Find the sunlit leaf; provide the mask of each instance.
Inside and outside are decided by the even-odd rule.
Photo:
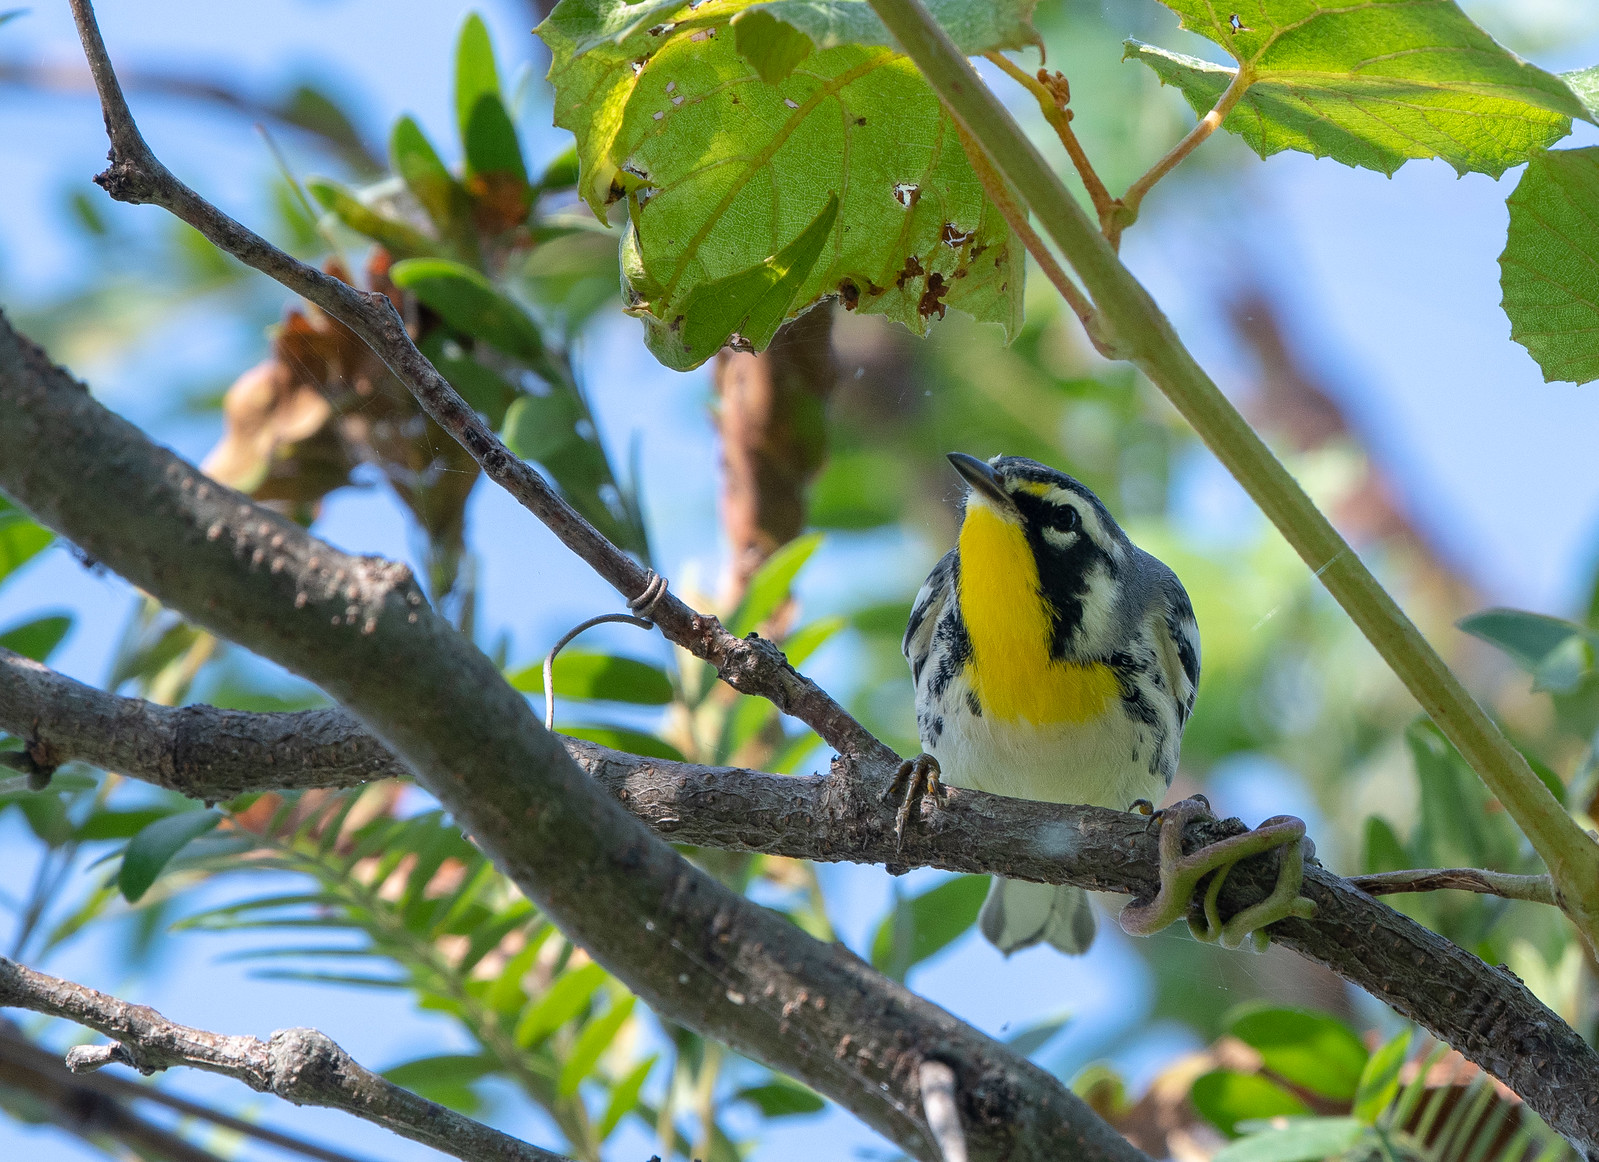
[[[584,1009],[607,978],[605,971],[598,963],[590,962],[562,974],[536,1003],[526,1010],[515,1030],[516,1042],[525,1047],[535,1044],[575,1017]]]
[[[8,649],[39,662],[45,662],[61,643],[71,628],[74,619],[65,615],[51,615],[31,620],[0,632],[0,648]]]
[[[889,48],[848,45],[816,50],[780,84],[767,84],[736,46],[730,18],[751,6],[744,0],[715,0],[693,7],[628,6],[621,0],[564,0],[537,30],[551,50],[557,124],[577,133],[581,194],[602,218],[607,204],[626,197],[631,221],[621,240],[628,309],[644,320],[650,349],[670,366],[686,370],[716,354],[684,339],[689,300],[697,288],[755,270],[796,241],[836,196],[839,207],[821,256],[791,296],[789,317],[832,294],[857,311],[888,315],[920,335],[950,307],[1016,330],[1020,321],[1023,263],[1002,219],[983,194],[939,100],[909,61]]]
[[[441,237],[454,237],[469,212],[466,192],[449,171],[415,120],[405,115],[396,122],[390,138],[390,156],[392,165],[440,233]]]
[[[173,857],[193,840],[215,828],[224,816],[217,810],[200,810],[171,815],[146,826],[133,837],[124,852],[118,876],[118,887],[128,902],[137,902],[148,890]]]
[[[503,351],[533,365],[541,363],[543,355],[543,341],[537,325],[520,306],[497,290],[482,273],[460,263],[441,259],[412,259],[396,263],[389,274],[397,286],[411,291],[457,331],[482,339]]]
[[[3,579],[48,546],[54,538],[50,531],[31,521],[18,509],[0,496],[0,579]]]
[[[1599,259],[1599,146],[1581,149],[1557,150],[1535,154],[1507,202],[1510,218],[1506,247],[1500,257],[1502,304],[1511,324],[1511,338],[1523,345],[1538,364],[1546,381],[1590,382],[1599,378],[1599,282],[1593,274]]]
[[[658,1055],[652,1055],[637,1064],[626,1076],[614,1084],[604,1113],[596,1128],[597,1137],[602,1142],[608,1139],[626,1115],[636,1109],[641,1090],[658,1059]]]
[[[562,1068],[558,1081],[558,1091],[563,1097],[575,1094],[581,1084],[592,1072],[602,1053],[607,1049],[630,1016],[636,1000],[631,994],[613,997],[610,1007],[602,1014],[591,1020],[585,1025]]]
[[[1357,1034],[1342,1022],[1326,1014],[1264,1005],[1244,1007],[1227,1020],[1227,1031],[1260,1052],[1266,1068],[1291,1083],[1336,1101],[1352,1099],[1369,1055]]]
[[[764,349],[789,313],[796,295],[819,258],[837,216],[838,200],[832,195],[813,221],[781,251],[747,270],[699,284],[686,297],[679,327],[669,328],[665,334],[681,340],[681,353],[665,358],[670,365],[693,361],[693,353],[714,353],[736,336],[757,350]]]
[[[1527,63],[1500,47],[1450,0],[1353,0],[1326,8],[1296,0],[1249,0],[1224,8],[1199,0],[1162,0],[1182,17],[1183,26],[1219,44],[1256,78],[1222,127],[1238,134],[1264,158],[1287,148],[1390,174],[1409,159],[1438,157],[1459,171],[1498,174],[1567,135],[1572,117],[1588,118],[1587,110],[1562,80]],[[1165,83],[1175,84],[1199,115],[1210,111],[1234,77],[1234,69],[1129,40],[1126,55],[1145,61]]]
[[[773,614],[789,596],[796,576],[820,545],[823,536],[819,533],[810,533],[797,538],[782,546],[767,559],[751,578],[739,607],[728,620],[728,630],[740,638],[753,630]]]
[[[1347,1117],[1310,1118],[1291,1119],[1284,1128],[1267,1128],[1231,1143],[1213,1156],[1211,1162],[1310,1162],[1340,1154],[1354,1146],[1367,1130],[1357,1118]]]
[[[1361,1075],[1351,1111],[1352,1115],[1369,1125],[1375,1125],[1379,1116],[1393,1103],[1400,1090],[1400,1071],[1405,1062],[1411,1040],[1411,1033],[1408,1029],[1384,1044],[1371,1054]]]
[[[1261,1074],[1216,1070],[1195,1079],[1190,1094],[1190,1099],[1203,1117],[1229,1137],[1237,1136],[1237,1123],[1248,1120],[1307,1114],[1311,1112],[1304,1102],[1280,1084]]]
[[[782,642],[783,649],[791,664],[797,667],[804,664],[818,649],[849,623],[845,618],[836,615],[817,619],[797,629]]]
[[[438,248],[434,242],[410,225],[382,214],[362,203],[355,193],[337,182],[325,178],[313,177],[306,180],[305,187],[321,206],[346,226],[381,245],[397,258],[433,254]]]

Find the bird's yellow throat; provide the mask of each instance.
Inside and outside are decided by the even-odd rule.
[[[974,496],[968,504],[959,539],[960,557],[959,604],[973,648],[969,678],[985,714],[1001,720],[1023,720],[1039,725],[1090,721],[1104,713],[1120,690],[1112,670],[1101,664],[1079,665],[1051,659],[1052,613],[1041,592],[1036,561],[1022,528]]]

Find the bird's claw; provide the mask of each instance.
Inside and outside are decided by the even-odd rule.
[[[1186,915],[1194,938],[1236,949],[1252,936],[1258,951],[1266,946],[1265,927],[1290,915],[1308,919],[1315,912],[1315,903],[1300,895],[1306,846],[1304,821],[1291,816],[1276,816],[1246,833],[1213,843],[1185,856],[1182,851],[1183,831],[1189,821],[1210,815],[1209,802],[1197,798],[1183,800],[1159,812],[1160,889],[1149,903],[1131,903],[1124,908],[1118,921],[1123,929],[1132,935],[1151,935]],[[1231,868],[1242,859],[1279,848],[1279,877],[1269,896],[1222,922],[1217,906],[1220,890]],[[1190,913],[1194,893],[1205,876],[1210,876],[1197,918]]]
[[[905,828],[912,813],[923,798],[929,799],[936,808],[939,804],[942,787],[940,766],[933,756],[923,753],[902,763],[882,798],[885,802],[902,793],[904,797],[897,811],[895,828],[896,846],[902,845]]]

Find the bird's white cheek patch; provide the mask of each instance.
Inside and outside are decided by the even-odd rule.
[[[1112,601],[1115,587],[1108,571],[1102,564],[1097,564],[1086,576],[1086,586],[1082,596],[1082,618],[1076,641],[1080,649],[1109,649],[1114,643],[1109,642],[1112,626]]]

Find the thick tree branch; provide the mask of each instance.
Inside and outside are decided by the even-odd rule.
[[[566,1157],[534,1147],[403,1089],[359,1065],[325,1034],[309,1029],[280,1030],[265,1041],[250,1036],[217,1034],[177,1024],[146,1006],[134,1005],[78,984],[37,972],[0,956],[0,1006],[21,1008],[69,1020],[116,1039],[107,1046],[78,1046],[67,1054],[67,1066],[73,1073],[90,1072],[112,1063],[126,1064],[148,1074],[180,1064],[232,1077],[260,1092],[272,1093],[295,1104],[337,1108],[467,1162],[571,1162]]]
[[[1156,833],[1138,816],[1096,808],[1059,806],[954,789],[938,812],[924,814],[901,841],[895,835],[895,807],[878,801],[842,761],[828,777],[794,777],[636,757],[574,739],[563,739],[568,754],[626,808],[672,842],[817,860],[920,866],[1063,883],[1148,899],[1158,886]],[[1599,1056],[1507,972],[1494,968],[1360,891],[1370,877],[1350,882],[1311,865],[1303,890],[1320,904],[1316,919],[1274,925],[1271,939],[1329,967],[1417,1021],[1507,1083],[1564,1133],[1594,1141],[1599,1117],[1572,1094],[1599,1094]],[[354,719],[336,710],[253,716],[195,706],[176,711],[93,690],[33,662],[0,652],[0,728],[22,736],[35,729],[53,751],[203,797],[218,798],[241,790],[338,786],[404,770]],[[173,735],[159,717],[181,718],[189,753],[210,755],[206,769],[192,768],[156,746],[136,746],[121,730],[153,714],[164,739]],[[1230,877],[1223,898],[1227,914],[1263,899],[1274,875],[1270,862],[1244,866]],[[1463,868],[1447,882],[1420,886],[1476,889],[1505,877]],[[1237,821],[1192,825],[1190,848],[1239,831]],[[299,746],[294,724],[301,717],[317,730],[314,743]],[[200,740],[214,722],[226,745],[206,745]],[[106,761],[130,755],[147,765],[135,768]]]
[[[77,1074],[69,1072],[60,1053],[50,1051],[27,1039],[11,1021],[0,1017],[0,1087],[28,1093],[52,1112],[52,1120],[72,1133],[103,1133],[131,1142],[142,1140],[117,1132],[121,1124],[149,1125],[125,1108],[128,1102],[147,1102],[292,1153],[321,1162],[364,1162],[360,1158],[225,1112],[154,1086],[132,1082],[104,1072]],[[206,1151],[208,1162],[222,1162]],[[168,1133],[151,1125],[152,1131]],[[168,1150],[156,1151],[166,1157]]]
[[[644,594],[654,574],[611,543],[558,494],[532,466],[516,457],[415,346],[392,302],[383,293],[363,291],[291,257],[217,209],[176,178],[151,152],[134,122],[103,44],[89,0],[70,0],[84,49],[101,101],[111,146],[110,167],[95,179],[117,201],[159,205],[192,226],[221,249],[311,301],[355,332],[408,388],[428,414],[470,453],[488,477],[504,488],[630,602]],[[792,668],[774,644],[758,638],[737,639],[715,617],[698,613],[668,591],[647,612],[669,639],[716,667],[722,678],[741,692],[767,698],[781,710],[806,723],[839,752],[874,760],[875,777],[886,780],[898,758],[819,687]]]
[[[430,609],[406,568],[382,560],[351,557],[313,538],[300,526],[213,482],[109,412],[0,318],[0,489],[86,552],[190,619],[301,674],[326,690],[396,754],[514,883],[576,941],[662,1015],[808,1083],[920,1158],[938,1157],[920,1113],[917,1073],[921,1060],[936,1057],[956,1071],[968,1144],[973,1159],[1041,1159],[1067,1152],[1088,1162],[1137,1162],[1144,1157],[1048,1074],[862,963],[846,950],[814,940],[784,918],[750,903],[692,866],[627,812],[578,767],[486,657]]]

